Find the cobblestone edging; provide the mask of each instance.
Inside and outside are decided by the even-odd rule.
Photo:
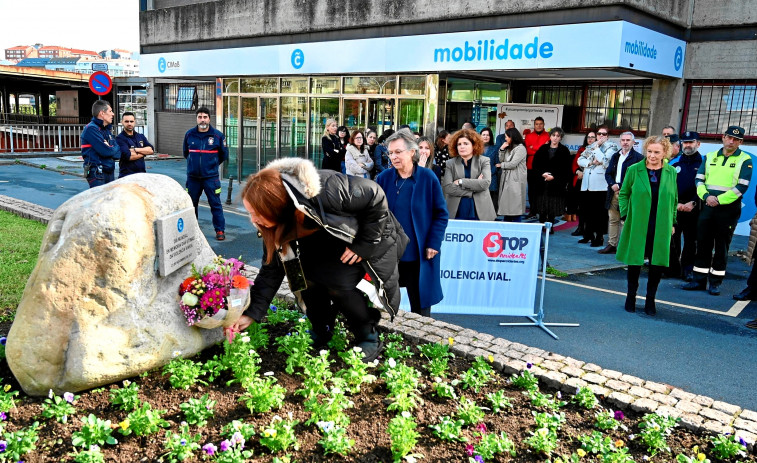
[[[578,387],[587,387],[620,409],[648,413],[652,412],[679,418],[681,426],[696,431],[707,431],[720,434],[733,433],[747,442],[752,450],[757,439],[757,412],[700,395],[696,395],[670,385],[649,381],[614,370],[605,369],[600,366],[539,349],[416,314],[400,311],[392,323],[385,314],[380,323],[380,327],[389,331],[395,331],[414,341],[444,343],[453,337],[454,343],[451,349],[456,355],[471,359],[480,356],[494,358],[493,366],[507,375],[517,374],[531,365],[530,371],[545,385],[571,393]],[[54,211],[25,201],[0,195],[0,209],[47,224]],[[285,281],[276,296],[294,302],[294,297]],[[259,273],[257,268],[248,266],[245,273],[251,279]]]
[[[3,195],[0,195],[0,210],[2,210],[13,213],[21,217],[37,221],[47,225],[55,210],[32,203]]]

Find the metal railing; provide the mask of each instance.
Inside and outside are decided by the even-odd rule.
[[[81,134],[86,124],[8,124],[0,123],[0,153],[31,153],[35,152],[56,153],[73,152],[78,154],[81,150]],[[144,126],[139,126],[134,128],[139,133],[144,133]]]
[[[86,124],[92,119],[89,117],[67,116],[44,116],[35,114],[13,113],[0,113],[0,123],[5,124],[13,123],[14,124]]]

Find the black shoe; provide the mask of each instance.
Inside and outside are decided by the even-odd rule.
[[[647,315],[652,316],[656,315],[656,305],[654,300],[647,299],[645,303],[645,312]]]
[[[636,308],[635,304],[636,296],[635,294],[631,295],[630,294],[626,296],[625,307],[625,311],[632,313],[635,312]]]
[[[592,241],[590,247],[602,247],[604,244],[603,240],[599,241]]]
[[[717,296],[721,294],[720,285],[712,284],[710,284],[708,291],[710,295]]]
[[[757,294],[752,293],[751,289],[750,288],[746,288],[739,293],[732,296],[734,300],[740,301],[744,301],[757,299]]]
[[[578,228],[572,232],[571,235],[572,236],[581,236],[583,235],[583,231]]]
[[[689,291],[700,290],[705,290],[706,288],[705,284],[694,281],[688,283],[681,286],[681,289]]]
[[[757,319],[747,322],[745,326],[748,328],[753,329],[757,329]]]
[[[578,243],[583,244],[585,244],[591,242],[591,238],[583,238],[579,240]]]
[[[378,358],[379,355],[383,349],[383,345],[374,326],[366,326],[354,332],[356,339],[355,347],[360,347],[364,355],[362,361],[365,363],[369,363]]]
[[[682,279],[685,281],[689,282],[693,281],[693,272],[691,271],[686,271],[688,272],[684,272],[683,275]]]
[[[598,251],[599,254],[615,254],[617,251],[617,247],[609,244],[606,247]]]

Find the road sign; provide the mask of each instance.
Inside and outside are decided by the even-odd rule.
[[[89,86],[93,93],[99,96],[103,96],[111,92],[112,88],[112,81],[109,75],[104,72],[99,71],[92,74],[89,80]]]
[[[107,71],[108,69],[108,64],[106,63],[92,63],[92,70],[95,71]]]

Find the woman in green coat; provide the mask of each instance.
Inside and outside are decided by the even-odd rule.
[[[652,136],[645,140],[643,146],[644,160],[628,167],[619,195],[620,216],[625,220],[616,255],[618,260],[628,265],[628,287],[625,308],[627,312],[634,312],[640,273],[645,257],[650,260],[649,272],[645,302],[645,312],[649,315],[656,315],[655,297],[663,269],[668,266],[671,237],[673,233],[677,206],[677,171],[662,160],[670,157],[672,146],[666,137]]]

